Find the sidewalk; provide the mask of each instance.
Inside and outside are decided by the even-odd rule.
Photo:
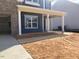
[[[19,44],[17,43],[19,42],[15,41],[17,40],[12,37],[8,35],[0,35],[0,59],[33,59],[27,51],[26,53],[26,50]]]

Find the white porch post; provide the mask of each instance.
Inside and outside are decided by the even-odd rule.
[[[42,15],[42,29],[44,33],[44,15]]]
[[[44,28],[44,23],[45,25],[44,20],[44,13],[42,16],[42,27],[43,33],[45,29]],[[43,0],[43,9],[45,9],[45,0]]]
[[[51,31],[50,30],[50,25],[49,14],[47,16],[47,32]]]
[[[18,19],[19,31],[19,35],[23,34],[21,32],[21,11],[18,11]]]
[[[64,16],[62,16],[62,33],[64,33]]]

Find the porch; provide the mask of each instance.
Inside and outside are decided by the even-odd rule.
[[[63,32],[59,31],[55,31],[51,32],[35,32],[37,33],[33,32],[35,33],[31,33],[19,35],[18,34],[16,38],[21,40],[22,39],[27,39],[25,38],[30,39],[37,38],[41,37],[40,38],[39,40],[44,38],[47,37],[51,37],[49,38],[54,37],[59,37],[57,36],[61,37],[59,36],[64,36],[66,35],[61,33]]]
[[[61,34],[63,33],[56,31],[58,32],[54,31],[52,32],[43,32],[35,33],[31,33],[20,35],[17,36],[17,41],[22,44],[27,43],[37,42],[38,41],[45,40],[58,37],[64,37],[69,35],[65,34]]]
[[[26,6],[20,5],[16,6],[18,7],[18,19],[19,31],[19,35],[23,35],[22,32],[21,19],[21,12],[26,12],[31,13],[42,14],[42,28],[43,32],[52,32],[52,30],[50,28],[50,21],[51,23],[50,18],[57,17],[62,17],[61,22],[62,20],[61,26],[62,24],[62,31],[60,32],[64,33],[64,20],[65,12],[57,11],[45,9],[33,7]],[[44,24],[46,27],[44,29]],[[45,23],[44,22],[45,19]],[[47,18],[45,18],[45,17],[46,17]],[[53,19],[52,18],[52,20],[53,20]],[[39,32],[38,31],[38,33],[39,33]],[[34,33],[33,32],[33,34],[34,34]]]

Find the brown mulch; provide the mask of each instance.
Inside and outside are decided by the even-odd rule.
[[[79,34],[74,34],[69,36],[63,37],[62,37],[53,38],[45,40],[35,42],[24,44],[23,45],[26,50],[31,54],[34,59],[79,59]]]

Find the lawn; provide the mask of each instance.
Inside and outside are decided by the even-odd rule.
[[[34,59],[79,59],[79,34],[77,33],[75,33],[75,34],[67,36],[61,37],[57,37],[44,40],[42,40],[34,42],[22,44],[25,49],[31,54]]]

